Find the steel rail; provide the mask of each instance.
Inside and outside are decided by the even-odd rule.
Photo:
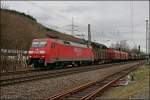
[[[12,72],[0,72],[0,76],[3,77],[4,76],[15,75],[19,74],[30,73],[38,71],[42,71],[55,70],[61,70],[59,69],[47,69],[49,70],[45,69],[28,69],[30,70],[25,70]],[[117,62],[115,63],[102,63],[97,66],[100,66],[112,64],[119,64]],[[133,61],[128,61],[124,62],[118,62],[121,63],[126,63],[135,62]],[[66,67],[65,69],[69,68],[73,68],[71,67]],[[87,66],[79,66],[82,67],[89,67]],[[94,66],[96,65],[91,65]]]
[[[1,77],[10,75],[14,75],[27,73],[31,73],[37,71],[44,71],[48,69],[29,69],[31,70],[16,71],[14,72],[1,72],[0,75]],[[99,64],[102,65],[108,65],[106,64],[102,63],[104,64]],[[58,70],[56,69],[49,69],[50,70]],[[73,68],[71,67],[65,67],[68,68]],[[119,63],[115,63],[113,64],[117,64]],[[86,67],[88,66],[83,66]],[[82,67],[81,65],[80,67]]]
[[[90,100],[94,98],[94,96],[95,98],[97,94],[102,94],[104,91],[112,86],[112,84],[116,83],[116,82],[128,74],[132,71],[136,69],[137,67],[138,66],[144,64],[142,63],[137,63],[139,64],[130,65],[130,67],[123,70],[119,72],[113,74],[109,76],[107,76],[100,81],[93,81],[79,86],[75,88],[71,89],[67,91],[61,92],[55,95],[51,96],[45,99],[48,100],[61,100],[59,99],[63,100],[61,99],[68,100],[66,99],[70,100],[72,99],[75,100]],[[83,94],[84,94],[84,96],[80,95]]]
[[[9,85],[17,83],[25,82],[27,81],[36,80],[40,79],[49,78],[60,76],[72,74],[77,73],[89,71],[99,69],[105,68],[112,67],[116,65],[121,65],[122,63],[117,63],[113,64],[109,64],[103,65],[91,66],[77,67],[73,67],[69,69],[54,70],[48,71],[44,72],[46,71],[40,72],[36,72],[36,71],[26,74],[27,73],[22,74],[24,73],[18,74],[18,76],[17,77],[7,78],[2,79],[2,78],[1,76],[0,82],[0,86]],[[128,63],[123,63],[124,64],[122,65],[126,64]]]
[[[95,97],[97,97],[95,96],[99,94],[100,95],[101,94],[109,88],[115,83],[120,80],[120,79],[124,77],[137,68],[137,64],[136,66],[130,69],[125,70],[125,73],[124,71],[120,71],[122,72],[118,74],[123,74],[119,76],[114,79],[112,79],[112,80],[101,87],[97,89],[90,94],[89,94],[84,97],[80,99],[82,100],[90,100],[94,98]],[[127,72],[126,73],[126,71],[127,71]]]

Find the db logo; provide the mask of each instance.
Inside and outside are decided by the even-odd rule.
[[[79,48],[74,48],[74,51],[77,52],[81,52],[81,49]]]

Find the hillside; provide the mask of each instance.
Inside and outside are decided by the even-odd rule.
[[[36,19],[31,16],[12,10],[2,9],[0,10],[1,16],[1,48],[10,49],[23,49],[27,50],[30,47],[32,39],[35,38],[44,38],[48,36],[52,37],[56,37],[60,39],[83,43],[84,41],[82,40],[63,33],[61,33],[55,30],[45,27],[36,21]]]

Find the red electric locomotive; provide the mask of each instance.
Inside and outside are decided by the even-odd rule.
[[[83,44],[67,41],[57,39],[47,38],[45,39],[34,39],[32,43],[32,45],[28,52],[29,59],[28,62],[29,65],[33,64],[35,68],[41,66],[39,67],[50,65],[55,65],[70,64],[90,63],[92,63],[94,59],[94,54],[93,56],[92,48],[84,44]]]

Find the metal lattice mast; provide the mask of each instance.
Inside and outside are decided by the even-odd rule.
[[[73,35],[74,35],[74,31],[79,31],[74,28],[79,26],[75,25],[74,24],[74,18],[72,16],[72,24],[71,25],[67,25],[67,26],[71,26],[71,29],[67,30],[72,32],[70,33]]]

